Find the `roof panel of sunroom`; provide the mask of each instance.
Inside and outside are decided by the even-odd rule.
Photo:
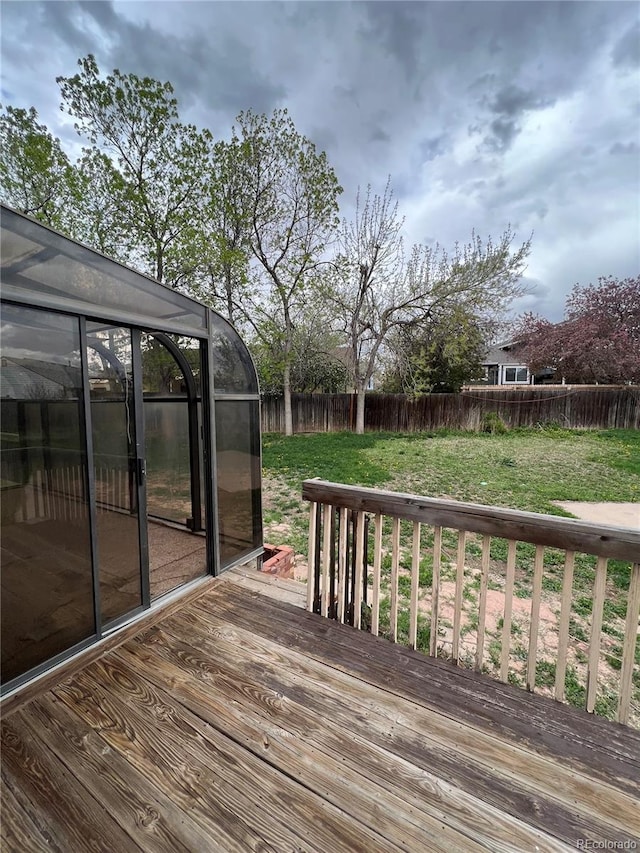
[[[214,369],[214,386],[215,394],[257,394],[258,386],[255,368],[247,347],[233,327],[223,317],[211,311],[211,338],[213,351]]]
[[[207,309],[195,301],[148,277],[126,267],[34,221],[3,206],[1,224],[2,239],[1,260],[3,296],[20,300],[28,293],[32,302],[36,298],[54,307],[99,316],[115,314],[130,317],[132,322],[149,325],[160,329],[181,330],[203,335],[207,328]]]

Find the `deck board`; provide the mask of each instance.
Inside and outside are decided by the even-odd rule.
[[[31,688],[26,702],[13,701],[2,722],[3,850],[266,851],[479,851],[572,850],[580,838],[598,842],[632,842],[640,838],[640,739],[636,732],[430,659],[221,579],[158,618],[122,635],[122,643],[64,672],[39,695]]]
[[[541,754],[562,755],[574,762],[585,759],[588,771],[601,773],[603,780],[614,774],[636,796],[640,794],[638,759],[640,755],[640,732],[584,713],[578,709],[491,679],[472,670],[459,668],[439,659],[428,659],[427,667],[422,653],[388,643],[384,638],[366,636],[366,641],[354,643],[352,628],[325,620],[318,626],[313,616],[275,601],[267,613],[255,606],[257,597],[249,592],[240,595],[233,587],[222,591],[219,587],[212,595],[220,595],[216,608],[232,623],[241,619],[253,631],[319,660],[323,660],[374,685],[458,719],[482,726],[497,735],[519,739]]]

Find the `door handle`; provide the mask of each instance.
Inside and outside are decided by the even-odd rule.
[[[141,458],[136,458],[136,465],[137,477],[138,485],[140,486],[144,485],[146,474],[146,470],[145,459]]]

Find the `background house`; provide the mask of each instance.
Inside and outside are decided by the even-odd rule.
[[[554,370],[547,368],[534,374],[531,373],[522,356],[522,344],[517,341],[507,341],[493,344],[489,349],[482,363],[486,373],[485,384],[511,386],[520,385],[543,384],[553,380]]]

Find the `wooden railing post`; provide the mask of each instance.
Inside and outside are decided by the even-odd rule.
[[[631,570],[630,585],[629,589],[620,681],[620,690],[617,717],[618,722],[626,724],[629,720],[630,705],[636,644],[638,632],[638,623],[640,616],[640,563],[634,563]]]
[[[353,606],[354,610],[354,627],[360,628],[361,624],[361,615],[363,596],[363,573],[364,551],[365,521],[365,512],[358,512],[356,518],[356,549],[354,577],[355,577]]]
[[[409,643],[410,647],[414,649],[417,647],[417,630],[418,608],[419,579],[420,561],[420,544],[421,526],[419,522],[413,522],[413,529],[412,554],[411,580],[410,609],[410,620]]]
[[[436,526],[434,530],[433,563],[432,586],[432,606],[430,636],[430,655],[437,658],[438,618],[439,620],[441,555],[442,549],[442,526]]]
[[[569,631],[575,558],[575,552],[567,550],[565,557],[560,620],[558,632],[558,645],[556,665],[555,688],[554,694],[557,701],[565,701],[565,685]]]
[[[539,622],[541,599],[544,562],[544,546],[537,544],[535,554],[533,584],[531,603],[530,628],[529,645],[527,663],[527,678],[526,683],[527,689],[531,692],[535,692]]]
[[[513,539],[508,542],[508,547],[506,571],[505,594],[502,639],[500,678],[503,682],[508,682],[508,673],[511,633],[513,598],[515,575],[516,549],[516,543]]]
[[[333,512],[333,507],[329,504],[323,504],[323,540],[322,563],[321,602],[321,615],[327,618],[329,606],[329,571],[331,551],[332,518]]]
[[[317,512],[318,502],[311,502],[310,509],[308,547],[308,562],[307,585],[307,610],[313,613],[314,605],[314,596],[315,578],[317,569],[316,558],[316,528]]]
[[[459,649],[464,581],[465,573],[466,543],[466,530],[460,530],[458,536],[458,542],[456,568],[456,583],[454,613],[452,651],[452,657],[455,664],[459,663]]]
[[[400,544],[400,519],[394,516],[392,524],[392,559],[390,583],[391,584],[390,595],[390,622],[391,638],[394,643],[397,642],[398,600],[398,584]]]
[[[586,710],[593,713],[595,706],[597,689],[603,609],[606,588],[607,566],[607,558],[601,557],[597,561],[592,608],[591,636],[590,640],[588,664]]]
[[[344,624],[345,616],[346,575],[347,545],[348,519],[348,510],[345,508],[340,508],[339,515],[339,536],[338,559],[338,577],[337,600],[337,619]]]
[[[371,624],[371,633],[377,637],[379,631],[380,590],[381,574],[382,550],[382,533],[383,517],[379,512],[375,517],[374,548],[373,581]]]
[[[487,535],[483,536],[481,572],[479,596],[477,643],[475,663],[475,668],[478,672],[482,671],[484,652],[484,646],[486,614],[487,592],[490,558],[490,551],[491,537]]]

